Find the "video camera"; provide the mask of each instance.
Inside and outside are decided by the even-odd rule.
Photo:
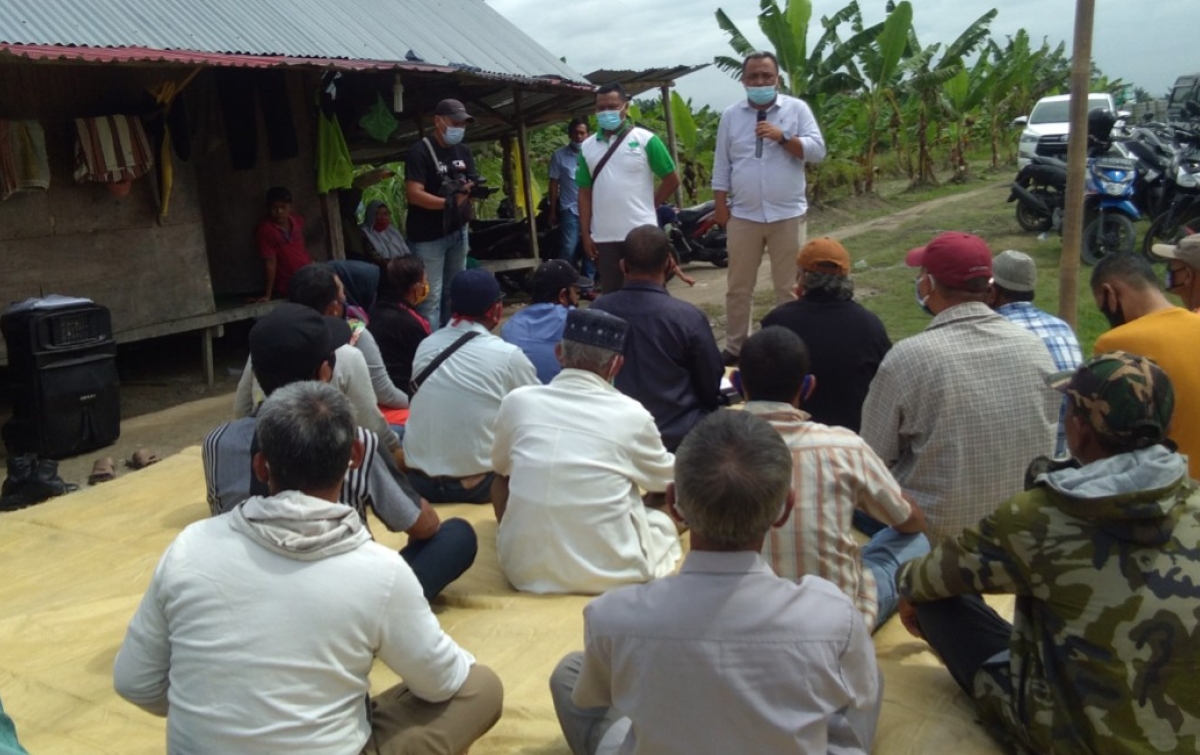
[[[485,199],[498,189],[487,186],[487,178],[478,174],[460,174],[454,171],[443,179],[442,193],[446,196],[467,192],[471,199]],[[465,187],[468,183],[473,184],[468,192]]]

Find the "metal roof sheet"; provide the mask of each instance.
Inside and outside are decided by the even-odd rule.
[[[356,0],[334,3],[317,0],[50,0],[3,0],[4,12],[0,14],[0,43],[108,48],[145,48],[157,50],[320,59],[420,62],[474,71],[532,78],[550,76],[586,83],[583,76],[550,53],[482,0]]]

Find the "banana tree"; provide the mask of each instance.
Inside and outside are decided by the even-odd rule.
[[[896,96],[897,76],[900,72],[900,63],[909,47],[909,36],[912,29],[913,7],[907,0],[894,5],[889,3],[887,17],[870,42],[859,50],[859,69],[866,83],[866,92],[863,98],[865,138],[863,158],[864,178],[864,190],[869,193],[874,191],[875,161],[882,117],[885,107],[893,114],[899,114],[900,106]]]

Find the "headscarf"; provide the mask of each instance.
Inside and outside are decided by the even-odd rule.
[[[374,225],[376,214],[379,208],[386,204],[379,200],[374,200],[367,205],[363,223],[360,228],[364,236],[378,256],[384,260],[411,255],[411,252],[402,235],[393,222],[386,227],[381,231],[375,229]]]

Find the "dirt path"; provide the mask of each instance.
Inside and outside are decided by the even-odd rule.
[[[156,411],[123,421],[121,438],[114,446],[60,462],[60,474],[65,480],[83,485],[96,458],[111,456],[118,461],[118,475],[137,474],[120,464],[140,447],[150,447],[162,458],[176,453],[185,447],[200,444],[211,430],[232,415],[232,393],[237,379],[229,374],[222,374],[218,385],[226,388],[230,393],[178,404],[166,404]],[[893,230],[911,220],[939,207],[973,199],[996,189],[996,184],[929,201],[871,220],[819,232],[843,240],[869,232]],[[709,312],[724,310],[726,272],[708,264],[688,267],[688,272],[698,280],[691,289],[677,280],[670,284],[672,294]],[[756,288],[761,291],[770,287],[769,264],[761,267]],[[714,316],[714,327],[719,343],[724,341],[724,315]],[[178,372],[195,373],[195,365],[190,360],[177,363]]]
[[[818,230],[822,234],[842,241],[871,232],[895,230],[912,220],[944,206],[970,200],[995,191],[1004,184],[994,183],[962,193],[950,195],[918,204],[896,212],[866,221],[838,227],[832,230]],[[690,288],[676,280],[670,286],[673,295],[709,311],[715,308],[724,309],[725,285],[725,272],[706,264],[686,267],[686,272],[697,279],[697,285]],[[755,291],[770,289],[770,265],[764,263],[760,268]],[[723,342],[724,317],[719,315],[715,324],[719,341]]]

